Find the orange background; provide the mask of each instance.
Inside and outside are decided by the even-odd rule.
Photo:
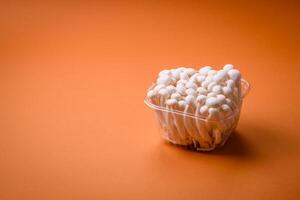
[[[126,1],[4,1],[0,2],[0,194],[0,200],[28,199],[178,199],[299,199],[300,177],[299,90],[300,54],[299,47],[300,1]],[[252,85],[252,89],[245,100],[241,118],[236,132],[223,149],[212,153],[197,153],[177,148],[162,141],[155,123],[154,113],[143,104],[144,95],[159,71],[165,68],[176,66],[194,66],[211,65],[219,68],[225,63],[234,63]]]

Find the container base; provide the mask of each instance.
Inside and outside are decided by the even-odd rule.
[[[213,146],[209,148],[206,148],[200,147],[200,143],[197,141],[193,141],[193,144],[189,144],[187,145],[181,144],[176,141],[169,138],[167,134],[163,134],[162,136],[163,140],[172,145],[178,146],[178,147],[193,151],[202,152],[211,152],[219,149],[223,147],[226,143],[231,134],[232,133],[229,133],[225,135],[224,136],[222,143],[217,145],[218,146]]]

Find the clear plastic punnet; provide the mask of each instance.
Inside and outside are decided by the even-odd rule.
[[[250,84],[245,80],[241,78],[241,97],[234,107],[233,111],[230,115],[219,117],[215,119],[208,119],[207,116],[190,112],[184,112],[178,109],[170,108],[167,106],[155,105],[148,96],[144,100],[145,104],[155,111],[156,116],[158,124],[162,137],[166,140],[173,144],[183,146],[193,150],[202,151],[211,151],[224,145],[231,134],[235,129],[238,123],[243,102],[244,97],[247,95],[250,89]],[[155,86],[154,84],[147,90],[150,91]]]

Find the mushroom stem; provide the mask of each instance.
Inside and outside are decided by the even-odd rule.
[[[195,115],[196,116],[195,121],[196,126],[198,130],[199,138],[200,147],[203,148],[209,148],[211,145],[211,139],[207,132],[205,125],[205,123],[203,123],[202,119],[198,119],[201,105],[201,103],[197,103],[197,105]]]
[[[181,137],[179,135],[177,128],[175,119],[173,115],[172,106],[167,104],[166,109],[170,110],[165,113],[166,120],[168,127],[168,135],[169,135],[171,140],[175,143],[181,144],[182,142]]]
[[[189,138],[184,127],[184,125],[182,121],[182,117],[175,113],[174,114],[174,109],[179,109],[179,108],[176,104],[171,106],[170,107],[170,108],[172,112],[173,122],[174,124],[177,129],[177,134],[178,136],[181,140],[181,144],[186,145],[189,143]]]
[[[197,129],[193,123],[193,119],[190,116],[186,115],[184,117],[184,124],[187,131],[191,138],[195,148],[197,148],[197,142],[196,144],[197,139],[195,138],[197,138],[197,134],[198,130]],[[193,113],[195,112],[193,106],[188,104],[187,106],[186,104],[186,107],[184,111],[184,113],[188,114],[189,113]]]

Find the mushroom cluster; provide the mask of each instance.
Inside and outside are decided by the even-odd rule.
[[[165,133],[165,138],[173,143],[187,146],[191,145],[195,148],[200,150],[211,149],[225,142],[230,131],[235,128],[239,115],[241,100],[241,73],[231,64],[227,64],[220,70],[215,70],[209,66],[205,66],[198,70],[182,67],[174,69],[166,70],[161,71],[153,87],[148,91],[147,96],[150,102],[155,105],[166,109],[162,111],[157,110],[157,114],[159,122]]]

